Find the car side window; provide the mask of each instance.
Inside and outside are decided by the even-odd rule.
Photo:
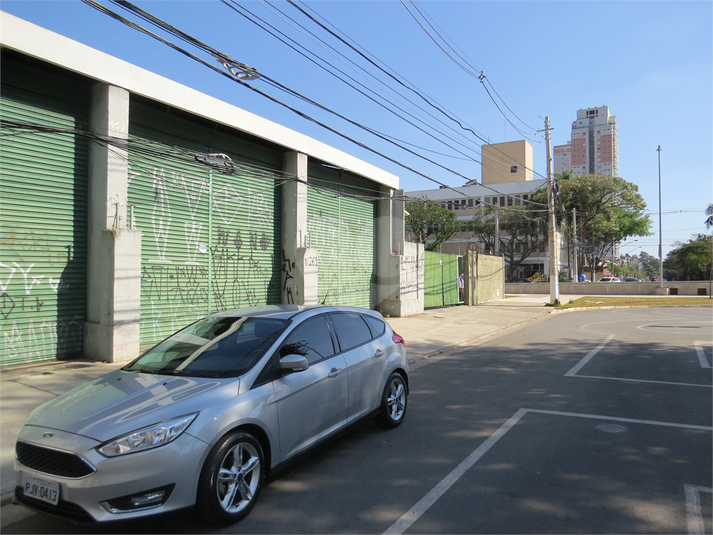
[[[311,364],[330,357],[335,354],[332,338],[325,316],[319,316],[307,320],[298,326],[289,334],[280,350],[280,358],[291,354],[295,354],[305,356],[310,364]]]
[[[371,329],[374,338],[377,338],[382,335],[385,331],[385,325],[383,321],[379,319],[372,316],[365,315],[362,316],[367,323]]]
[[[330,314],[330,318],[335,328],[335,330],[342,352],[363,344],[370,341],[373,338],[371,332],[365,321],[360,314],[354,313],[339,313],[335,314]]]

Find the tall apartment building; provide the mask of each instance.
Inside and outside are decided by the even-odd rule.
[[[571,140],[566,145],[554,146],[554,169],[556,173],[573,169],[575,175],[592,174],[611,176],[618,176],[619,172],[617,117],[610,115],[608,106],[578,110],[577,115],[577,120],[572,123]]]

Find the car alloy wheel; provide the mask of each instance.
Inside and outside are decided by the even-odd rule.
[[[216,444],[206,460],[199,484],[197,505],[200,513],[206,520],[220,524],[232,524],[244,518],[254,506],[262,486],[264,457],[260,444],[251,434],[240,432],[227,435]]]
[[[403,420],[405,415],[407,404],[407,389],[406,384],[402,376],[394,371],[387,381],[382,397],[380,412],[376,420],[381,425],[388,428],[392,428],[398,426]]]

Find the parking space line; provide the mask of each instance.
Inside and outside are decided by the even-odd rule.
[[[683,424],[636,419],[579,413],[574,413],[559,411],[555,411],[539,409],[519,409],[527,412],[559,416],[574,417],[589,419],[602,420],[650,425],[675,428],[696,430],[709,431],[713,431],[713,426],[703,426],[688,424]]]
[[[635,419],[547,410],[521,408],[496,431],[477,448],[409,510],[405,513],[382,534],[385,535],[401,535],[421,517],[426,513],[428,509],[456,483],[473,465],[528,413],[533,413],[560,416],[643,424],[684,429],[713,431],[713,427]],[[597,351],[607,343],[614,336],[610,336],[596,351]]]
[[[700,364],[702,368],[712,368],[708,361],[704,351],[703,346],[704,342],[694,341],[694,345],[697,352]]]
[[[509,419],[492,435],[475,450],[405,514],[383,533],[385,535],[401,535],[414,523],[454,484],[503,436],[527,413],[528,409],[520,409]]]
[[[704,523],[703,518],[700,497],[700,493],[713,493],[713,489],[710,488],[685,484],[684,488],[687,515],[688,535],[705,535]]]
[[[672,386],[687,386],[692,387],[713,388],[713,385],[685,383],[681,383],[661,381],[646,380],[623,378],[612,377],[598,376],[578,375],[575,377],[579,378],[598,379],[605,380],[620,381],[634,383],[645,383],[660,384]]]
[[[611,335],[607,338],[593,350],[588,354],[576,365],[565,374],[565,376],[575,376],[579,370],[580,370],[602,349],[614,338],[614,335]]]

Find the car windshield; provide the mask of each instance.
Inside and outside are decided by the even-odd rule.
[[[205,377],[236,377],[250,370],[288,325],[287,321],[265,318],[237,317],[207,317],[192,324],[176,333],[149,350],[136,360],[122,369],[126,371],[145,373]]]

